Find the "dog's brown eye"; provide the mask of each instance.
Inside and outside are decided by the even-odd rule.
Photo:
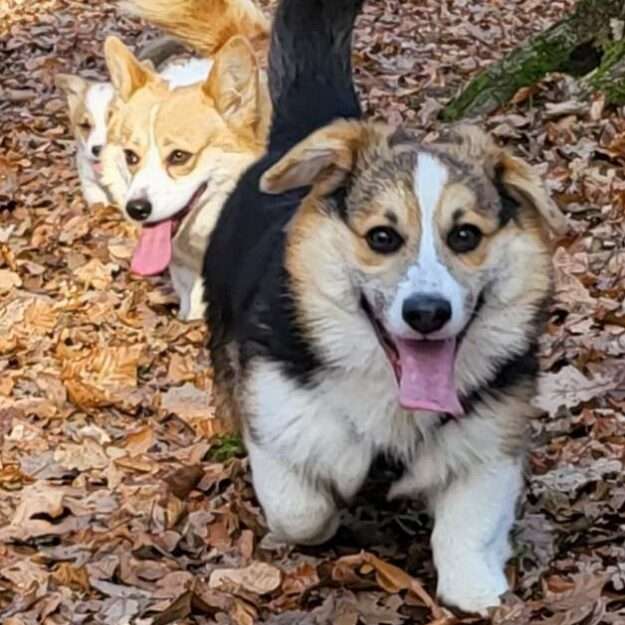
[[[180,150],[173,150],[169,155],[167,159],[169,165],[182,165],[186,163],[191,158],[192,154],[186,151]]]
[[[138,155],[133,151],[128,149],[127,148],[124,152],[126,163],[130,166],[136,165],[139,161],[140,160]]]
[[[482,232],[476,226],[469,224],[455,226],[449,233],[447,239],[447,244],[451,250],[459,254],[466,253],[477,248],[481,241],[482,237]]]
[[[396,252],[403,244],[403,239],[399,233],[391,227],[385,226],[381,226],[370,229],[367,233],[365,237],[370,248],[374,251],[381,254],[390,254]]]
[[[81,129],[87,132],[91,130],[91,125],[89,122],[85,121],[86,122],[82,122],[79,126]]]

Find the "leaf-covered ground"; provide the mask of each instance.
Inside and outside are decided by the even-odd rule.
[[[5,625],[105,623],[111,625],[298,623],[350,625],[479,623],[480,619],[457,616],[433,604],[435,577],[428,544],[429,522],[416,503],[385,503],[386,476],[378,471],[331,544],[321,549],[274,551],[262,548],[263,520],[248,480],[247,464],[232,441],[208,442],[222,428],[210,407],[211,385],[203,325],[179,323],[168,279],[137,280],[127,271],[134,233],[112,208],[87,212],[79,192],[64,102],[52,86],[55,71],[77,71],[87,77],[104,78],[101,45],[107,33],[120,34],[130,45],[143,43],[155,33],[116,13],[112,3],[71,0],[5,0],[0,3],[0,407],[0,621]],[[601,98],[579,102],[574,81],[554,75],[485,121],[493,132],[539,166],[571,221],[571,232],[556,250],[557,294],[543,347],[545,378],[538,402],[547,414],[534,422],[527,491],[515,536],[517,548],[508,572],[514,590],[491,618],[496,624],[588,625],[625,623],[625,365],[625,297],[624,207],[625,122],[618,111],[604,107]],[[573,1],[511,0],[369,0],[357,31],[356,71],[370,114],[393,122],[406,121],[429,133],[441,104],[474,72],[569,11]]]

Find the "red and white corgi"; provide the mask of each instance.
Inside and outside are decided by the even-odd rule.
[[[132,270],[139,275],[151,276],[169,270],[176,291],[180,297],[180,317],[187,320],[202,318],[204,308],[201,278],[202,260],[208,238],[223,202],[233,188],[240,174],[263,153],[271,111],[264,71],[258,58],[267,52],[253,48],[250,39],[259,42],[268,37],[269,23],[249,0],[235,0],[213,3],[190,1],[164,4],[157,13],[158,2],[133,2],[136,12],[205,52],[211,52],[211,57],[174,64],[159,74],[143,64],[116,38],[108,37],[105,46],[105,58],[119,100],[109,125],[108,144],[104,152],[104,180],[116,203],[128,218],[140,227],[139,240],[132,259]],[[203,7],[202,16],[212,15],[212,20],[200,23],[191,9],[197,5]]]

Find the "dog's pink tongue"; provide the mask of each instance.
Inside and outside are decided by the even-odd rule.
[[[160,274],[167,268],[171,261],[172,253],[173,220],[165,220],[155,225],[142,227],[138,243],[131,262],[131,269],[133,272],[143,276],[150,276]]]
[[[464,412],[459,400],[454,381],[455,339],[431,341],[406,340],[395,337],[394,341],[398,351],[401,367],[401,374],[399,388],[399,400],[402,407],[413,410],[425,410],[448,413],[459,416]]]

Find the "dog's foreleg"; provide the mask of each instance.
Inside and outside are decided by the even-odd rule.
[[[252,441],[248,441],[247,445],[252,469],[252,479],[256,494],[263,508],[271,534],[271,539],[277,542],[310,545],[323,543],[334,535],[339,525],[339,514],[335,503],[327,488],[321,483],[314,483],[295,469],[291,464],[276,457]]]
[[[109,197],[105,190],[95,182],[89,181],[81,180],[81,187],[84,199],[89,207],[97,204],[109,205],[110,201]]]
[[[170,275],[174,289],[179,299],[179,303],[178,318],[183,321],[187,320],[190,310],[190,299],[191,289],[189,285],[189,281],[188,270],[184,267],[173,264],[171,264],[169,268]]]
[[[204,288],[202,276],[198,276],[193,283],[189,297],[189,310],[186,320],[190,321],[203,319],[205,311],[204,294]]]
[[[198,320],[203,318],[205,306],[203,300],[203,282],[201,277],[191,269],[181,265],[172,264],[169,269],[174,289],[179,298],[180,302],[178,316],[182,321],[191,321]]]
[[[509,533],[514,520],[515,505],[521,489],[522,481],[521,463],[517,458],[486,465],[475,466],[467,475],[456,479],[444,490],[436,493],[431,500],[435,518],[432,540],[433,555],[438,574],[438,595],[447,603],[468,612],[484,613],[486,608],[500,605],[500,595],[507,590],[507,581],[504,574],[504,565],[510,554]]]
[[[79,152],[76,160],[83,197],[89,207],[98,204],[102,204],[107,205],[111,203],[111,199],[103,186],[98,183],[86,157]]]

